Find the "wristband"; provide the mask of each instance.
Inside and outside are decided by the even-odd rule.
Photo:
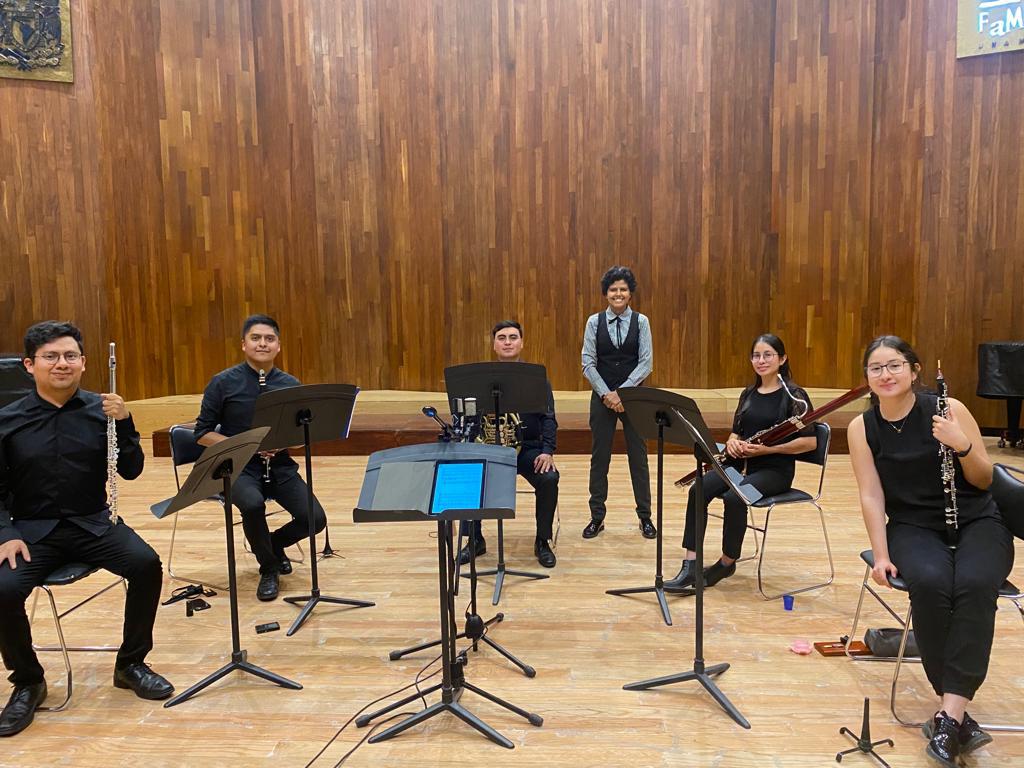
[[[968,448],[963,451],[955,451],[955,455],[959,458],[965,458],[971,451],[973,447],[972,442],[968,447]]]

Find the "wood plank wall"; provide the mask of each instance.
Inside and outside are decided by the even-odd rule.
[[[906,335],[929,362],[941,354],[951,386],[992,425],[1002,419],[998,405],[974,400],[976,343],[1024,336],[1024,158],[1019,140],[1024,108],[1024,53],[955,61],[955,7],[940,0],[692,0],[688,2],[607,0],[266,0],[115,4],[84,0],[73,4],[76,80],[72,86],[0,80],[0,348],[17,349],[25,326],[42,317],[74,318],[90,337],[90,386],[103,382],[102,341],[119,341],[121,390],[133,398],[199,392],[211,374],[237,360],[239,320],[251,311],[270,311],[284,324],[284,366],[308,381],[353,381],[367,388],[438,389],[444,365],[487,358],[491,322],[513,316],[525,323],[528,358],[547,364],[556,389],[583,389],[578,357],[584,318],[603,306],[598,277],[613,262],[633,265],[641,282],[634,305],[653,319],[656,386],[719,387],[747,381],[746,345],[758,331],[773,328],[786,339],[798,379],[807,385],[845,387],[856,382],[863,343],[884,330]]]

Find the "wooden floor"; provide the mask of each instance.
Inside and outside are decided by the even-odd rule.
[[[606,588],[651,583],[656,545],[640,536],[629,498],[626,465],[617,457],[612,469],[614,494],[605,532],[591,542],[578,535],[586,521],[586,456],[561,457],[559,565],[544,582],[509,579],[500,608],[507,618],[491,636],[537,669],[537,678],[527,679],[491,649],[472,656],[466,675],[472,682],[544,717],[541,729],[467,692],[462,703],[515,742],[515,750],[504,750],[447,714],[385,743],[362,746],[346,765],[412,767],[459,764],[477,766],[827,766],[847,744],[838,727],[859,728],[862,700],[871,697],[873,738],[894,737],[895,749],[881,749],[893,767],[926,765],[920,732],[896,726],[886,708],[891,665],[852,663],[844,658],[800,657],[786,649],[794,639],[833,640],[848,632],[863,569],[856,554],[867,545],[847,456],[832,457],[824,500],[838,573],[832,587],[797,596],[794,612],[759,598],[751,562],[706,595],[707,663],[730,662],[731,668],[718,679],[722,689],[753,725],[749,732],[736,726],[698,685],[691,683],[640,693],[621,690],[626,682],[689,669],[693,660],[693,599],[671,599],[674,627],[664,626],[653,598],[607,597]],[[317,458],[317,488],[332,521],[331,540],[343,556],[320,564],[324,594],[372,599],[377,607],[355,610],[321,607],[292,639],[283,632],[297,611],[287,603],[255,601],[256,569],[252,556],[240,554],[242,640],[253,662],[303,683],[304,691],[289,691],[238,673],[171,711],[111,687],[112,654],[75,654],[75,692],[68,711],[39,714],[29,731],[0,743],[0,766],[47,766],[305,766],[349,718],[369,702],[413,681],[429,653],[391,663],[387,652],[437,635],[436,550],[429,524],[353,525],[350,516],[366,459]],[[230,646],[228,597],[221,591],[210,610],[186,619],[181,603],[160,608],[151,663],[181,690],[225,663]],[[990,676],[971,711],[981,721],[1024,720],[1024,626],[1012,606],[1001,605]],[[213,583],[224,578],[222,518],[214,507],[184,512],[175,566]],[[811,515],[796,512],[775,519],[766,572],[806,578],[823,570]],[[121,485],[122,513],[166,558],[171,522],[152,519],[147,506],[173,490],[169,459],[152,459],[141,479]],[[65,621],[70,643],[117,641],[123,599],[112,591]],[[508,556],[511,566],[538,570],[532,555],[532,499],[508,527]],[[996,734],[994,743],[971,758],[970,766],[1024,765],[1024,735]],[[673,576],[678,566],[682,494],[666,490],[666,573]],[[911,666],[903,699],[911,713],[921,718],[935,708],[920,669]],[[366,733],[352,725],[314,766],[330,767]],[[52,696],[63,691],[59,654],[45,654]],[[284,582],[286,595],[307,590],[309,569],[300,565]],[[46,611],[39,609],[37,639],[52,639]],[[278,620],[283,631],[256,636],[254,624]],[[689,468],[683,456],[666,461],[671,478]],[[874,609],[866,625],[891,627],[892,621]],[[1024,457],[993,449],[998,459],[1024,467]],[[64,604],[86,589],[76,585],[58,592]],[[492,564],[496,538],[490,530],[484,565]],[[709,556],[717,554],[718,525],[708,535]],[[842,764],[869,765],[867,759],[853,754]],[[1013,574],[1024,583],[1024,564]]]

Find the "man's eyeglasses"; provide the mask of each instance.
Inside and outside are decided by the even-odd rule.
[[[866,374],[872,378],[879,378],[882,374],[883,370],[888,370],[889,374],[896,375],[901,374],[908,363],[904,360],[898,361],[891,361],[883,365],[877,364],[866,367]]]
[[[80,353],[75,351],[71,351],[62,353],[51,352],[35,355],[35,358],[44,360],[48,365],[55,365],[62,357],[67,363],[72,365],[77,363],[85,356]]]
[[[753,362],[757,362],[763,360],[766,362],[770,361],[774,359],[779,355],[773,352],[767,352],[765,353],[752,353],[749,359]]]

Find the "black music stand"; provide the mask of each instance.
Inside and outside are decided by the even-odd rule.
[[[514,510],[506,507],[460,510],[451,509],[435,515],[416,509],[379,509],[375,461],[388,454],[401,458],[410,458],[416,461],[395,464],[398,473],[406,472],[411,479],[413,473],[408,464],[428,464],[432,469],[436,461],[456,456],[464,459],[472,453],[478,454],[489,446],[448,444],[440,446],[411,446],[379,452],[371,456],[358,507],[352,512],[355,523],[368,522],[433,521],[437,524],[438,580],[442,657],[442,682],[356,719],[357,727],[364,727],[377,718],[433,692],[440,691],[442,700],[369,738],[370,744],[386,740],[443,712],[450,712],[499,745],[510,749],[514,748],[513,742],[472,713],[460,701],[463,691],[468,690],[526,719],[534,726],[542,725],[543,719],[468,682],[464,675],[465,656],[457,653],[456,638],[466,636],[457,632],[455,601],[455,563],[458,553],[452,551],[453,522],[484,519],[502,520],[514,518]],[[497,492],[485,490],[484,505],[508,497],[514,502],[514,470],[507,488]],[[405,494],[407,504],[423,493],[417,489],[415,480],[410,479]],[[393,473],[388,480],[389,488],[383,492],[391,495],[391,500],[397,500],[393,486],[402,482]],[[421,449],[418,456],[412,456],[410,449]],[[426,507],[421,502],[415,506]]]
[[[240,645],[235,556],[232,514],[232,479],[237,467],[240,472],[259,448],[262,440],[270,430],[264,427],[237,434],[205,449],[176,496],[151,506],[151,510],[157,518],[165,517],[219,493],[223,494],[229,586],[232,651],[230,662],[164,704],[166,708],[181,703],[231,672],[236,670],[248,673],[290,689],[301,690],[302,685],[248,662],[247,653]]]
[[[509,413],[533,413],[546,411],[548,404],[548,384],[545,366],[536,364],[517,362],[482,362],[449,367],[444,371],[448,400],[455,414],[455,399],[476,398],[478,416],[494,415],[496,426],[494,444],[501,445],[501,434],[497,424],[500,416]],[[499,605],[505,575],[519,576],[534,580],[548,579],[549,574],[508,569],[505,564],[503,542],[503,521],[499,518],[497,527],[498,543],[498,560],[496,568],[477,572],[477,576],[496,576],[492,605]],[[460,529],[459,546],[461,550],[462,533]]]
[[[633,387],[619,389],[621,401],[626,413],[640,436],[646,440],[657,439],[656,560],[653,586],[614,589],[606,590],[606,594],[622,596],[655,592],[664,621],[669,626],[673,625],[665,594],[663,572],[663,481],[664,447],[666,439],[672,444],[689,445],[693,443],[681,421],[672,411],[673,407],[688,407],[687,399],[673,392],[645,387]]]
[[[285,388],[271,391],[257,398],[252,424],[270,426],[270,431],[260,446],[261,450],[276,450],[303,443],[306,473],[311,577],[311,592],[307,595],[285,597],[284,601],[293,604],[305,604],[287,632],[287,636],[292,636],[301,627],[318,603],[325,603],[358,607],[373,607],[375,602],[322,595],[319,588],[316,552],[316,533],[314,525],[314,501],[311,447],[313,442],[334,440],[347,438],[358,387],[344,384],[318,384]]]
[[[713,458],[714,451],[711,447],[715,442],[694,401],[681,395],[654,389],[639,387],[621,390],[623,405],[628,408],[630,402],[646,401],[660,404],[663,409],[658,416],[677,444],[693,448],[697,470],[695,483],[697,503],[703,503],[703,476],[705,462],[741,497],[751,503],[761,496],[752,486],[739,487],[732,477]],[[738,724],[749,730],[750,724],[711,679],[730,668],[728,662],[706,667],[703,655],[703,593],[704,589],[703,562],[704,510],[697,509],[695,530],[696,572],[694,593],[696,597],[695,620],[695,650],[693,670],[629,684],[622,686],[626,690],[642,690],[696,679]]]

